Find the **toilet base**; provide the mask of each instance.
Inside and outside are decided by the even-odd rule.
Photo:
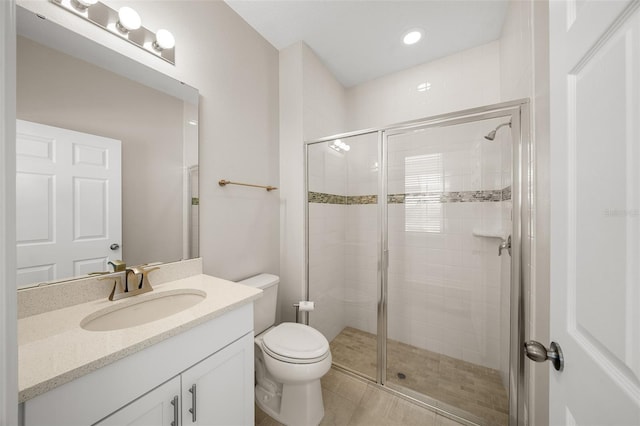
[[[301,384],[283,384],[281,394],[277,391],[267,389],[259,384],[255,388],[255,400],[258,407],[275,420],[288,426],[316,426],[321,422],[324,416],[324,408],[320,380],[316,380],[309,383]]]

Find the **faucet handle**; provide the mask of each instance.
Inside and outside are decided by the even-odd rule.
[[[127,292],[131,290],[140,289],[143,285],[144,271],[137,267],[130,267],[126,268],[125,277],[125,291]],[[131,274],[134,277],[139,277],[137,282],[134,287],[130,288],[129,281],[131,278]]]
[[[141,267],[140,269],[142,273],[142,277],[141,288],[147,288],[152,291],[152,287],[148,277],[150,272],[155,271],[153,270],[161,269],[157,266],[149,268],[147,268]]]
[[[148,273],[152,271],[160,269],[158,266],[150,267],[151,268],[146,268],[143,266],[141,266],[140,269],[142,272],[143,273]]]
[[[502,256],[502,251],[506,249],[508,252],[510,256],[511,254],[511,235],[509,235],[507,240],[503,239],[501,244],[499,245],[498,250],[498,256]]]
[[[109,296],[109,300],[113,301],[125,297],[126,292],[124,286],[123,288],[122,280],[121,276],[117,276],[103,277],[99,277],[98,280],[107,280],[114,279],[114,286]]]

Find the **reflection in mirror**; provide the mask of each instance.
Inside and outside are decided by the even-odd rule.
[[[80,59],[28,38],[32,33],[19,18],[19,35],[17,45],[17,200],[18,282],[20,287],[113,270],[109,262],[122,259],[129,265],[171,261],[198,256],[198,106],[184,99],[197,99],[197,91],[176,81],[172,83],[192,92],[180,98],[128,78]],[[35,25],[53,25],[46,21],[30,21]],[[148,81],[158,81],[158,75],[149,77]],[[149,73],[160,74],[148,68]]]

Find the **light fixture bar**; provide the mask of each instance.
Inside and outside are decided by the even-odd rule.
[[[108,31],[154,55],[174,65],[175,65],[175,44],[172,34],[169,39],[166,34],[167,30],[158,31],[162,37],[159,44],[158,35],[142,25],[136,29],[123,31],[123,27],[119,20],[119,11],[112,8],[99,1],[89,0],[50,0],[51,2],[76,15]],[[166,43],[167,38],[173,43]],[[162,45],[162,49],[158,47]]]

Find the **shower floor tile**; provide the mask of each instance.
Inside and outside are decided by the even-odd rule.
[[[389,339],[387,347],[388,366],[387,375],[388,382],[407,388],[443,403],[465,411],[480,419],[487,424],[496,425],[508,425],[508,397],[498,371],[405,344]],[[347,326],[330,344],[334,363],[372,378],[376,376],[377,344],[375,335]],[[404,374],[404,379],[399,378],[398,373]]]

